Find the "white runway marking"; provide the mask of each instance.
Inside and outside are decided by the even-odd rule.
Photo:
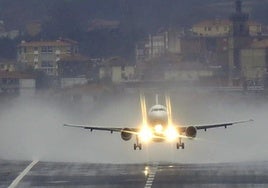
[[[154,164],[150,169],[149,167],[149,173],[145,186],[145,188],[151,188],[156,174],[158,168],[158,164]]]
[[[31,161],[33,162],[31,163],[25,168],[23,172],[21,172],[19,176],[12,182],[8,188],[15,188],[18,184],[28,172],[32,169],[34,165],[38,163],[38,160],[33,160],[35,161]]]

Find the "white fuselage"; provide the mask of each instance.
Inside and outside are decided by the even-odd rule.
[[[163,125],[161,126],[166,127],[168,123],[168,113],[166,107],[162,105],[157,104],[157,105],[152,106],[150,110],[149,111],[148,116],[148,120],[149,126],[154,127],[156,125]]]
[[[152,140],[156,142],[160,142],[165,140],[165,131],[167,130],[168,124],[168,113],[166,107],[162,105],[156,104],[158,105],[154,105],[149,111],[148,116],[148,125],[151,129],[152,130],[152,134],[154,135]]]
[[[178,139],[179,135],[179,133],[177,129],[173,126],[170,107],[168,108],[162,105],[158,104],[155,104],[157,105],[152,106],[149,111],[147,115],[146,114],[147,118],[143,118],[143,122],[145,126],[141,127],[139,134],[141,141],[145,142],[152,141],[156,142],[171,141]],[[142,104],[142,109],[143,113],[142,113],[144,116],[144,104]]]

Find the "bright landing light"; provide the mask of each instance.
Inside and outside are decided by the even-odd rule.
[[[149,168],[150,167],[146,166],[143,172],[145,173],[143,174],[147,177],[149,174]]]
[[[175,127],[171,126],[170,127],[169,126],[165,132],[165,136],[168,141],[172,141],[176,140],[179,136],[179,134]]]
[[[156,133],[161,134],[163,131],[163,126],[160,124],[159,124],[155,126],[154,129]]]
[[[152,131],[149,127],[145,126],[141,129],[141,130],[139,134],[139,136],[142,142],[146,142],[150,141],[153,137],[153,135]]]

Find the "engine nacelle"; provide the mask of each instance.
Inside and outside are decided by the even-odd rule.
[[[187,137],[195,138],[197,134],[197,130],[196,127],[192,126],[188,127],[187,126],[185,133]]]
[[[132,134],[131,131],[132,133],[131,129],[127,128],[124,128],[121,132],[121,138],[125,141],[127,141],[131,139],[132,138]]]

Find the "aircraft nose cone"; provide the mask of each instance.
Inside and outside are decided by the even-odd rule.
[[[149,113],[149,121],[153,123],[165,124],[166,123],[168,119],[167,117],[167,113],[165,112],[160,112],[157,111]]]

